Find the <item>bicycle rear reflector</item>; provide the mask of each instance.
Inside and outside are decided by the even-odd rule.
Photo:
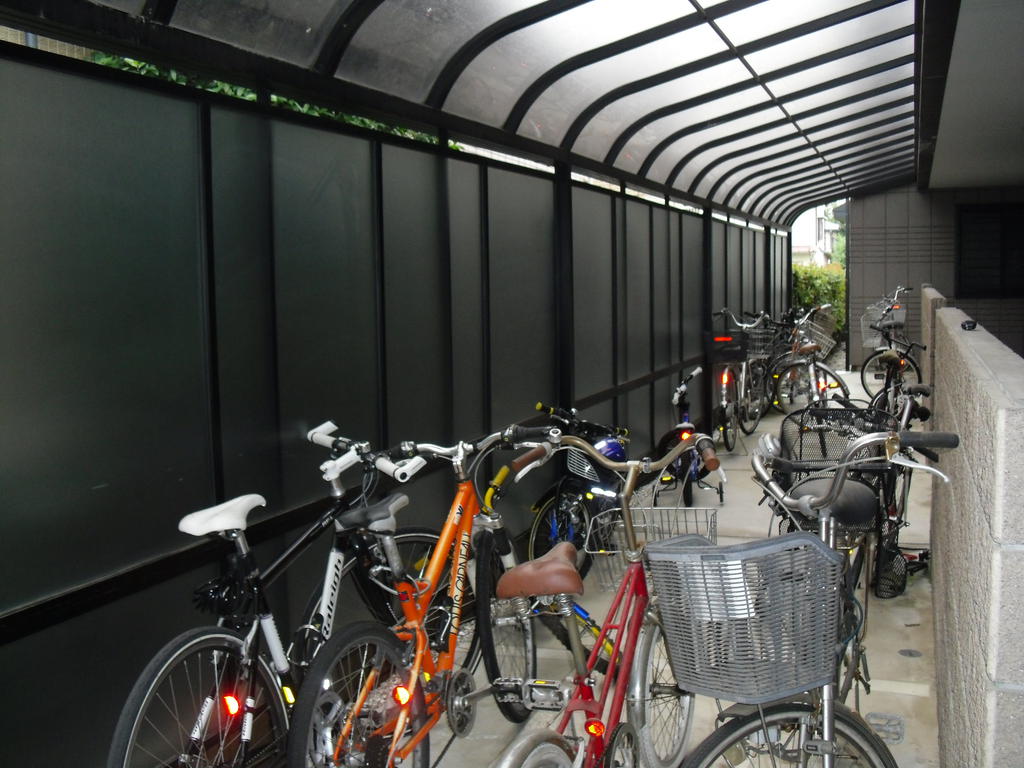
[[[733,336],[713,336],[713,341],[717,343],[728,343],[733,341]]]
[[[727,385],[729,377],[729,372],[727,368],[722,374],[721,380],[723,385]]]
[[[684,430],[680,432],[680,439],[681,441],[685,441],[689,439],[691,436],[693,434],[686,430]]]
[[[585,729],[590,736],[599,737],[605,733],[605,725],[599,720],[595,719],[591,719],[585,722]]]
[[[231,716],[236,715],[240,709],[240,705],[238,699],[232,695],[225,695],[223,699],[226,711]]]
[[[408,703],[411,698],[411,694],[408,688],[404,685],[399,685],[394,688],[392,694],[393,698],[399,705],[404,706]]]

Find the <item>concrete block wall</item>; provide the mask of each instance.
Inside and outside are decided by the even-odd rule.
[[[1022,765],[1024,752],[1024,602],[1019,598],[1024,579],[1024,476],[1019,458],[1024,455],[1024,360],[981,325],[973,332],[960,329],[966,314],[959,308],[942,307],[941,294],[931,290],[921,305],[925,327],[933,329],[935,429],[959,433],[961,447],[944,453],[939,467],[953,478],[951,484],[934,483],[931,539],[936,638],[936,687],[941,765],[946,768]]]
[[[850,198],[847,241],[849,279],[848,286],[850,329],[850,365],[857,367],[870,352],[861,343],[860,318],[866,308],[899,285],[908,286],[917,291],[922,284],[930,284],[953,305],[961,306],[1019,354],[1024,354],[1024,300],[956,300],[956,206],[1024,201],[1024,188],[919,191],[916,187],[909,186],[870,196]],[[908,299],[908,333],[911,339],[919,338],[922,331],[918,300],[911,295]]]

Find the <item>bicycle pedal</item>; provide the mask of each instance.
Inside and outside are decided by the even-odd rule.
[[[539,710],[560,711],[565,707],[571,695],[571,686],[560,681],[532,679],[526,681],[523,687],[524,698],[523,705],[529,710]]]
[[[903,743],[906,733],[905,721],[901,715],[871,712],[866,714],[864,718],[875,733],[887,744],[899,744]]]
[[[523,698],[522,693],[523,684],[521,679],[515,678],[497,678],[492,682],[491,689],[496,701],[517,703],[521,702]]]

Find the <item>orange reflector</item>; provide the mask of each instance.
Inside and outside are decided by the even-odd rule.
[[[712,338],[716,342],[732,342],[734,337],[730,336],[717,336]]]
[[[228,714],[232,716],[236,715],[240,709],[240,705],[236,697],[229,695],[224,695],[223,700]]]
[[[818,386],[819,390],[823,390],[827,388],[828,387],[828,383],[824,380],[823,379],[818,381]]]
[[[691,437],[691,433],[685,430],[680,432],[680,439],[683,441],[687,440]]]
[[[605,732],[605,726],[600,720],[592,719],[585,722],[585,729],[590,736],[601,737]]]
[[[896,310],[901,309],[901,305],[897,304],[894,304],[892,308],[894,310]]]
[[[728,383],[729,375],[729,371],[725,370],[722,374],[721,380],[723,385]]]
[[[408,703],[411,698],[411,694],[408,688],[403,685],[399,685],[394,688],[392,695],[396,702],[404,707]]]

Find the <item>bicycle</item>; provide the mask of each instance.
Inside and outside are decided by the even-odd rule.
[[[713,442],[706,434],[689,434],[657,462],[649,459],[615,462],[603,456],[585,441],[570,435],[559,436],[558,446],[584,451],[591,459],[609,469],[625,473],[619,526],[624,539],[623,554],[627,563],[601,631],[599,643],[614,635],[614,652],[602,682],[598,685],[593,674],[599,650],[595,649],[587,656],[579,643],[573,644],[573,676],[561,681],[511,680],[504,684],[511,689],[518,687],[522,701],[530,708],[560,712],[558,725],[552,730],[525,733],[511,743],[495,764],[498,768],[554,766],[636,765],[641,758],[650,766],[674,766],[682,756],[692,716],[692,695],[677,688],[664,649],[664,631],[656,612],[649,610],[650,599],[642,559],[643,542],[638,540],[630,500],[641,473],[660,472],[694,446],[710,469],[718,468]],[[521,616],[529,614],[531,598],[548,595],[566,620],[572,620],[572,596],[582,593],[582,580],[575,568],[575,555],[570,544],[562,543],[546,556],[508,571],[497,584],[497,595],[513,599]],[[705,533],[713,533],[713,510],[701,521],[695,510],[681,510],[683,524],[692,528],[703,524]],[[581,736],[566,735],[578,712],[584,718]],[[628,722],[619,723],[625,705]],[[653,537],[661,534],[652,528],[647,531]]]
[[[695,488],[717,492],[719,504],[724,501],[725,473],[720,467],[717,471],[720,477],[716,486],[709,483],[705,479],[711,471],[702,463],[699,453],[694,447],[685,452],[661,473],[654,491],[655,502],[664,495],[679,488],[683,507],[693,507]],[[677,388],[673,391],[672,403],[678,410],[678,422],[659,439],[655,452],[658,455],[665,455],[681,440],[687,440],[696,430],[690,419],[690,405],[688,397],[688,387],[690,382],[703,371],[699,365],[685,376]]]
[[[467,734],[474,721],[476,699],[492,694],[503,716],[516,723],[525,720],[530,711],[496,685],[477,691],[470,670],[456,664],[458,632],[471,594],[475,596],[476,636],[490,681],[511,677],[533,678],[536,664],[531,615],[514,614],[507,601],[491,599],[498,574],[515,565],[515,557],[500,517],[493,508],[494,496],[512,472],[516,481],[549,456],[532,454],[498,471],[481,503],[472,480],[491,451],[548,435],[549,429],[512,426],[474,443],[461,442],[448,447],[427,443],[403,443],[373,461],[399,459],[398,467],[430,457],[450,462],[457,480],[455,496],[428,563],[420,575],[409,573],[399,551],[384,547],[403,615],[388,627],[372,622],[356,622],[331,638],[314,659],[297,696],[288,743],[288,760],[291,767],[350,765],[388,766],[401,762],[425,768],[429,759],[429,733],[444,714],[454,736]],[[440,603],[444,608],[441,628],[432,629],[430,608],[444,583],[446,566],[450,577]]]
[[[901,362],[903,378],[910,384],[923,383],[920,365],[912,354],[915,348],[925,351],[927,347],[909,340],[904,333],[906,318],[906,307],[899,300],[899,294],[913,290],[898,285],[892,297],[886,297],[881,301],[867,308],[861,318],[862,340],[863,346],[874,350],[864,361],[861,367],[861,379],[862,385],[869,398],[874,397],[885,380],[892,358],[891,352],[897,353]]]
[[[850,442],[825,488],[797,497],[782,489],[768,469],[781,461],[778,441],[768,434],[762,437],[751,461],[759,483],[786,509],[818,522],[818,535],[800,532],[740,545],[716,547],[692,537],[649,547],[650,568],[669,630],[669,645],[681,686],[702,694],[737,702],[718,714],[724,724],[705,738],[682,763],[683,768],[722,766],[790,764],[834,766],[838,763],[877,768],[897,768],[887,746],[856,713],[835,700],[837,660],[836,637],[841,628],[844,558],[837,550],[832,508],[842,496],[848,466],[863,463],[860,457],[883,444],[887,451],[875,461],[931,470],[899,455],[900,448],[919,446],[956,447],[956,434],[883,432],[864,435]]]
[[[724,388],[730,378],[736,383],[736,412],[738,425],[743,434],[750,435],[756,430],[769,403],[767,390],[769,378],[766,359],[777,331],[766,324],[767,316],[763,311],[748,323],[742,323],[727,307],[712,315],[716,317],[725,317],[747,337],[744,357],[731,365],[727,364],[725,368],[728,375],[723,374],[722,383]],[[738,373],[732,369],[733,365],[738,365]]]
[[[830,395],[839,390],[843,398],[850,398],[849,388],[837,372],[820,359],[826,356],[834,345],[831,324],[814,320],[832,305],[824,304],[809,310],[795,322],[792,334],[791,356],[783,357],[774,361],[769,369],[773,382],[773,405],[784,414],[810,405],[826,403]]]
[[[132,688],[115,728],[107,764],[111,768],[145,765],[180,766],[258,765],[279,759],[283,749],[297,682],[333,631],[342,581],[349,577],[366,607],[377,617],[390,616],[397,607],[384,587],[387,565],[378,539],[364,530],[380,519],[390,519],[408,500],[395,495],[369,504],[372,483],[347,491],[339,476],[363,461],[368,445],[328,437],[335,426],[329,422],[310,431],[308,438],[331,448],[331,458],[319,467],[331,487],[327,509],[266,569],[260,569],[246,539],[247,515],[267,502],[257,494],[245,495],[183,517],[178,529],[195,537],[216,536],[232,543],[234,551],[228,556],[223,574],[196,589],[194,599],[198,608],[218,615],[217,625],[192,629],[171,640],[153,657]],[[321,587],[315,592],[286,653],[266,597],[266,588],[322,534],[332,528],[336,531]],[[393,530],[391,545],[403,551],[410,562],[420,561],[436,544],[437,535],[420,529]]]

